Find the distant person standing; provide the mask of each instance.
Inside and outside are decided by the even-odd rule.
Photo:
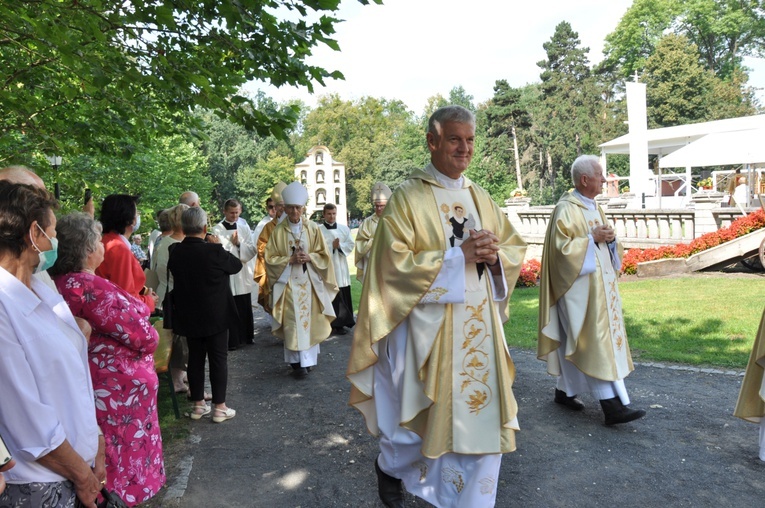
[[[355,265],[357,269],[356,277],[362,283],[364,271],[368,262],[370,252],[379,220],[384,210],[391,195],[390,187],[378,181],[373,187],[371,194],[374,213],[363,220],[359,227],[355,242]]]
[[[244,344],[253,344],[254,328],[251,301],[251,294],[254,288],[253,267],[257,254],[257,248],[250,229],[240,216],[242,209],[241,203],[236,199],[228,199],[223,206],[224,219],[214,226],[213,234],[219,237],[221,244],[226,251],[232,254],[242,262],[244,268],[236,274],[230,276],[230,284],[239,317],[236,323],[232,323],[231,332],[229,336],[229,350],[234,350]]]
[[[265,259],[268,281],[271,286],[272,310],[272,334],[284,340],[284,360],[291,365],[295,378],[303,378],[317,362],[320,349],[319,344],[328,338],[335,315],[331,304],[337,292],[332,260],[318,225],[302,218],[308,196],[306,189],[298,182],[292,182],[282,192],[288,218],[276,226],[265,249]]]
[[[336,280],[339,290],[333,301],[333,308],[337,318],[331,323],[333,334],[343,336],[346,332],[345,327],[351,328],[355,325],[351,293],[351,283],[348,265],[348,258],[354,247],[354,242],[349,227],[337,223],[337,207],[331,203],[326,203],[323,208],[323,223],[319,226],[331,254]]]
[[[280,181],[275,186],[272,192],[271,198],[274,204],[274,217],[271,221],[266,223],[257,239],[257,261],[255,267],[254,279],[257,284],[259,289],[258,302],[267,313],[271,314],[270,290],[271,284],[269,285],[265,259],[265,250],[270,237],[276,226],[286,218],[284,211],[284,204],[282,192],[287,185]]]
[[[131,250],[133,254],[139,262],[143,268],[146,268],[146,264],[148,259],[146,253],[143,249],[141,244],[142,242],[142,236],[139,234],[132,235]]]
[[[186,191],[181,194],[179,198],[179,204],[184,204],[190,207],[200,207],[200,200],[198,194],[192,191]]]
[[[572,163],[571,174],[575,189],[563,195],[555,207],[546,233],[543,254],[539,303],[538,358],[547,362],[547,372],[557,377],[554,401],[572,410],[581,411],[585,405],[576,395],[588,392],[602,405],[606,425],[626,423],[645,416],[645,411],[628,407],[630,401],[623,379],[634,369],[626,334],[618,286],[618,274],[621,267],[621,250],[613,229],[609,226],[604,213],[595,200],[606,181],[598,156],[582,155]]]
[[[271,222],[276,215],[276,208],[274,204],[274,199],[269,196],[266,202],[267,213],[259,222],[253,230],[253,236],[257,242],[257,240],[260,234],[267,223]]]

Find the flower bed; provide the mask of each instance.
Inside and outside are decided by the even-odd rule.
[[[622,264],[622,272],[626,274],[635,274],[637,270],[637,263],[672,258],[687,258],[694,254],[717,246],[765,227],[765,213],[760,209],[748,215],[735,220],[728,227],[703,235],[687,244],[680,244],[648,249],[631,249],[625,254]]]
[[[537,285],[537,283],[541,269],[541,262],[535,259],[531,259],[523,263],[519,277],[516,283],[516,287],[533,287]]]

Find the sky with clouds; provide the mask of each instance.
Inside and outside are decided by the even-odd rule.
[[[346,21],[337,25],[335,37],[342,49],[339,53],[323,47],[316,50],[308,62],[332,70],[339,70],[345,75],[345,81],[329,80],[325,88],[318,84],[312,97],[304,90],[288,87],[275,88],[254,82],[246,87],[250,91],[260,89],[279,102],[297,98],[314,107],[317,97],[334,92],[347,101],[367,96],[401,100],[415,113],[422,114],[429,97],[440,94],[446,97],[453,87],[461,85],[477,104],[492,98],[495,81],[501,79],[516,87],[539,81],[540,68],[535,64],[547,57],[542,45],[551,38],[558,23],[568,21],[579,35],[582,46],[589,48],[589,61],[594,64],[601,60],[605,36],[614,30],[633,0],[538,0],[534,1],[484,0],[385,0],[383,5],[363,5],[354,0],[343,0],[337,17]],[[745,62],[753,68],[749,84],[765,88],[765,64],[759,59]]]

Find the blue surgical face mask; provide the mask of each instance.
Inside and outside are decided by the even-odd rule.
[[[133,227],[133,231],[138,231],[140,227],[141,223],[141,218],[140,214],[136,216],[135,224]]]
[[[30,231],[30,239],[34,248],[38,251],[39,263],[34,273],[38,273],[46,270],[54,265],[57,258],[58,238],[52,238],[48,236],[38,223],[37,226],[45,237],[48,238],[51,244],[51,250],[45,251],[41,251],[34,242]]]

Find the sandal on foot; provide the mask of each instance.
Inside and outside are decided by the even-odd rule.
[[[212,419],[213,423],[221,423],[232,418],[236,416],[236,410],[229,408],[224,409],[215,409]]]
[[[190,418],[194,420],[198,420],[205,416],[209,415],[211,412],[211,407],[206,405],[202,406],[194,406],[192,410],[189,414]]]

